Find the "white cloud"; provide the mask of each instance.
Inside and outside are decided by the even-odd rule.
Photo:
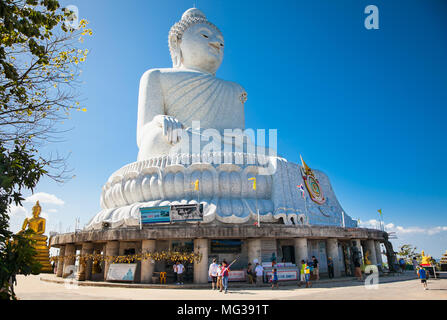
[[[63,205],[66,203],[65,202],[57,197],[57,196],[43,192],[38,192],[40,193],[33,194],[33,195],[26,198],[24,202],[34,203],[38,200],[40,204],[48,204]]]
[[[24,217],[27,215],[27,211],[24,207],[20,206],[18,206],[12,205],[14,206],[10,206],[10,211],[9,209],[10,217]]]
[[[447,231],[447,226],[439,226],[427,228],[419,227],[407,227],[397,226],[392,223],[388,223],[384,225],[385,231],[390,232],[394,232],[397,234],[423,234],[434,235],[443,232]],[[367,221],[360,221],[359,226],[367,228],[379,229],[380,224],[378,220],[372,219]]]

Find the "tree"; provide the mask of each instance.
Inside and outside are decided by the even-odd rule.
[[[416,249],[418,248],[412,246],[411,244],[403,244],[399,249],[398,255],[402,257],[408,262],[414,257],[419,258],[420,256],[420,254],[416,253]]]
[[[33,243],[30,239],[31,231],[28,231],[23,234],[14,235],[9,229],[9,225],[8,206],[14,203],[17,205],[23,200],[22,195],[22,188],[33,189],[45,171],[42,164],[32,155],[35,151],[27,149],[25,144],[21,144],[17,142],[14,150],[10,152],[4,147],[0,145],[0,298],[7,299],[11,298],[15,299],[15,295],[12,287],[9,282],[16,274],[21,273],[26,275],[37,272],[40,269],[38,263],[34,260],[35,251],[33,247]]]
[[[81,19],[77,27],[73,22],[78,20],[71,11],[61,8],[57,0],[0,0],[0,192],[0,286],[1,297],[16,298],[8,283],[11,276],[17,273],[29,274],[36,271],[36,263],[32,260],[33,253],[32,244],[26,235],[13,235],[9,230],[9,218],[8,211],[12,203],[20,206],[22,199],[22,191],[26,189],[33,190],[42,176],[46,175],[58,181],[67,180],[65,158],[59,156],[45,155],[39,150],[47,142],[57,141],[63,131],[60,127],[64,119],[68,118],[72,110],[87,111],[76,99],[76,89],[79,85],[80,65],[85,60],[89,50],[78,48],[86,35],[91,35],[92,31],[87,28],[87,21]]]

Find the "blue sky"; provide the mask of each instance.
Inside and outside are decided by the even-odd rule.
[[[364,1],[360,0],[274,1],[215,1],[195,0],[196,5],[223,32],[225,39],[225,58],[216,76],[240,83],[249,94],[245,107],[247,128],[278,129],[278,153],[290,161],[298,163],[300,153],[312,168],[323,170],[330,178],[337,196],[347,214],[370,226],[378,218],[377,209],[382,208],[388,229],[399,234],[395,244],[410,243],[438,258],[447,248],[447,175],[445,167],[447,130],[444,126],[447,114],[447,1]],[[168,30],[195,1],[141,1],[69,0],[61,3],[77,5],[81,17],[89,21],[94,33],[84,44],[91,51],[83,67],[81,97],[88,111],[75,114],[63,125],[73,129],[64,136],[66,142],[50,145],[46,149],[65,153],[72,152],[68,163],[77,177],[62,185],[44,178],[34,192],[47,194],[48,200],[42,204],[49,230],[57,230],[60,221],[63,231],[74,226],[75,217],[80,217],[82,226],[100,210],[99,199],[102,186],[113,172],[128,163],[136,161],[137,152],[136,139],[137,104],[139,79],[146,69],[171,66],[167,40]],[[374,3],[379,9],[379,30],[368,30],[364,27],[365,7]],[[25,210],[15,208],[11,228],[16,228],[31,206],[30,202],[24,204]]]

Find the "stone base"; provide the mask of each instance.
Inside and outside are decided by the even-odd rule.
[[[37,240],[36,242],[35,249],[37,253],[36,252],[35,258],[42,266],[41,270],[39,271],[42,273],[52,273],[53,271],[52,264],[51,266],[49,255],[49,249],[45,240]]]
[[[288,225],[325,225],[353,227],[358,226],[343,210],[337,199],[327,176],[318,170],[313,170],[318,181],[325,199],[324,203],[317,203],[309,199],[305,200],[297,186],[305,183],[301,173],[301,166],[278,157],[257,156],[252,154],[234,153],[212,153],[208,154],[167,156],[128,164],[113,174],[103,188],[101,196],[101,210],[86,226],[87,230],[101,230],[105,221],[113,228],[138,227],[140,220],[140,208],[186,204],[203,203],[203,220],[201,224],[217,223],[230,224],[245,224],[257,218],[259,212],[261,223],[282,223]],[[193,185],[198,179],[200,184],[198,192],[193,190]],[[253,182],[252,178],[256,178],[256,190],[253,189]]]

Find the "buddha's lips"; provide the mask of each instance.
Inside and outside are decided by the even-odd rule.
[[[215,53],[220,54],[220,48],[219,48],[215,45],[211,43],[209,43],[209,45]]]

